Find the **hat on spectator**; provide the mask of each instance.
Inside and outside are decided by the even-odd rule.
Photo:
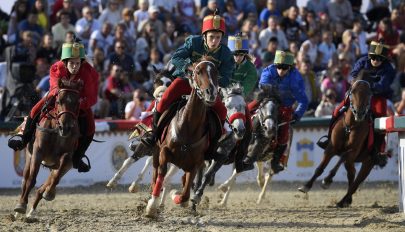
[[[208,0],[208,3],[212,3],[213,2],[217,3],[217,0]]]
[[[275,55],[274,64],[283,64],[290,65],[290,66],[294,65],[294,55],[292,53],[279,50],[277,50]]]
[[[153,13],[159,13],[160,11],[158,7],[156,6],[150,6],[148,10],[148,12],[152,14]]]
[[[389,46],[385,45],[382,41],[376,42],[377,41],[372,41],[370,45],[370,46],[368,54],[370,55],[374,55],[379,56],[385,59],[386,59],[389,51]]]
[[[65,43],[62,45],[62,49],[61,60],[63,60],[71,58],[76,58],[85,59],[85,54],[84,45],[77,41],[72,42],[74,43]]]
[[[230,49],[234,54],[239,53],[243,53],[247,54],[249,50],[249,41],[247,37],[246,36],[242,36],[241,33],[239,33],[235,36],[229,36],[228,41],[228,46]]]
[[[202,30],[202,34],[203,34],[209,31],[219,31],[225,34],[225,22],[224,18],[219,15],[217,15],[217,10],[216,10],[213,15],[209,15],[205,17],[204,17],[203,21]]]

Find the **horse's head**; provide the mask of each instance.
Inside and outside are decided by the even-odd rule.
[[[170,61],[163,69],[159,70],[153,65],[152,64],[153,70],[153,76],[155,88],[158,86],[164,85],[164,86],[168,87],[172,82],[173,78],[173,74],[175,70],[175,67],[172,65],[170,65]]]
[[[230,126],[234,134],[236,140],[241,140],[245,133],[246,129],[245,124],[246,120],[245,111],[246,107],[246,103],[243,96],[243,87],[238,83],[225,89],[221,89],[222,94],[223,96],[223,100],[227,109],[227,119]]]
[[[278,108],[281,102],[280,96],[279,96],[277,88],[271,85],[262,85],[257,95],[257,100],[261,103],[257,111],[258,116],[260,124],[264,132],[265,137],[271,140],[275,140],[277,136],[278,122]]]
[[[218,75],[218,71],[216,67],[211,58],[207,57],[203,57],[202,59],[192,64],[192,75],[189,80],[190,80],[192,88],[195,90],[199,98],[204,101],[205,104],[210,105],[214,104],[217,97],[218,91],[218,81],[217,79]]]
[[[370,85],[367,81],[361,80],[356,80],[349,91],[350,107],[355,119],[355,121],[363,121],[369,111],[372,92],[371,91]]]
[[[75,127],[77,127],[77,123],[79,111],[80,99],[80,91],[83,86],[83,81],[76,82],[59,79],[58,84],[58,92],[56,96],[56,103],[55,101],[57,114],[56,118],[59,134],[60,136],[65,137],[70,135]]]

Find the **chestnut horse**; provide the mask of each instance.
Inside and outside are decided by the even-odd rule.
[[[368,137],[370,129],[370,103],[372,94],[369,82],[362,80],[356,80],[349,91],[350,106],[348,110],[336,123],[332,131],[330,141],[324,152],[323,160],[316,169],[314,174],[310,180],[303,186],[299,188],[299,191],[306,193],[310,190],[316,178],[320,176],[334,155],[339,155],[340,159],[337,164],[332,170],[330,174],[323,182],[324,188],[326,188],[332,183],[332,179],[340,165],[344,163],[347,172],[348,188],[346,195],[337,203],[337,207],[348,207],[352,202],[352,196],[360,185],[368,176],[374,165],[368,146]],[[360,170],[356,177],[355,162],[362,162]]]
[[[183,206],[187,206],[190,196],[190,188],[195,176],[197,172],[204,162],[204,157],[206,152],[209,147],[209,131],[208,133],[209,123],[207,113],[209,107],[215,103],[218,93],[218,80],[217,82],[218,71],[215,65],[209,57],[205,56],[188,68],[192,71],[192,75],[187,77],[190,83],[192,90],[185,106],[181,108],[170,122],[167,128],[164,139],[160,143],[160,151],[159,155],[153,155],[153,169],[152,194],[150,199],[146,208],[146,216],[154,217],[157,213],[158,199],[160,195],[161,189],[167,170],[167,164],[169,162],[184,170],[183,181],[183,190],[181,194],[174,194],[173,197],[174,202]]]
[[[19,202],[13,210],[18,214],[25,214],[27,208],[29,193],[35,185],[41,163],[52,170],[45,183],[37,190],[32,209],[26,214],[27,218],[31,218],[39,202],[43,198],[51,202],[55,197],[56,191],[55,189],[60,180],[72,167],[72,156],[77,146],[78,140],[80,134],[78,124],[78,120],[80,91],[83,86],[83,82],[72,82],[60,79],[58,83],[58,91],[55,100],[55,106],[52,110],[47,112],[45,116],[39,123],[36,130],[35,137],[27,146],[26,150],[25,163],[21,188],[22,189]]]

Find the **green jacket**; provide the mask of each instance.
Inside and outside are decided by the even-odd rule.
[[[176,68],[176,70],[173,74],[173,76],[178,77],[184,77],[186,67],[200,59],[203,55],[207,55],[212,56],[217,67],[220,75],[218,78],[220,88],[221,87],[227,87],[232,76],[233,71],[234,67],[234,61],[233,56],[230,50],[227,46],[222,44],[213,52],[209,52],[204,42],[202,35],[193,35],[186,38],[185,43],[175,51],[172,57],[171,62]]]
[[[238,82],[243,86],[244,90],[244,97],[248,96],[254,89],[256,85],[258,78],[257,72],[256,68],[253,63],[245,58],[245,59],[240,65],[236,65],[236,67],[232,78],[231,79],[231,83],[236,83]]]

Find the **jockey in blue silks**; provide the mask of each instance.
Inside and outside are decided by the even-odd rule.
[[[280,163],[281,158],[286,149],[289,139],[289,133],[290,123],[294,123],[299,121],[308,107],[308,98],[305,93],[305,87],[303,79],[300,73],[294,66],[294,57],[291,53],[278,50],[276,52],[274,64],[267,67],[263,70],[259,83],[259,86],[266,85],[271,85],[277,88],[281,98],[281,103],[278,110],[278,114],[279,124],[286,122],[286,123],[278,127],[277,143],[271,163],[271,166],[275,174],[285,169]],[[256,157],[248,157],[245,159],[244,164],[248,167],[253,167],[252,163],[256,161]],[[260,103],[260,98],[258,102],[256,100],[249,104],[249,108],[256,110]],[[294,102],[298,103],[295,111],[293,108]],[[254,153],[253,156],[257,156]]]

